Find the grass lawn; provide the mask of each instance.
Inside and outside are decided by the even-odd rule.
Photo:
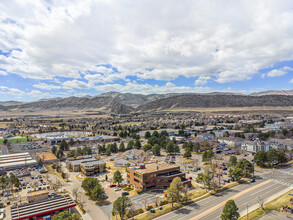
[[[167,213],[180,208],[184,206],[181,204],[174,203],[174,207],[172,210],[172,204],[165,205],[162,210],[157,209],[156,207],[155,212],[156,213],[152,213],[148,211],[138,216],[134,217],[135,220],[150,220],[154,218]]]
[[[183,158],[183,164],[193,163],[191,162],[194,161],[193,159]]]
[[[192,194],[190,197],[190,199],[194,199],[199,197],[207,193],[207,190],[203,189],[199,188],[201,189],[196,190],[198,191],[194,190],[191,192]]]
[[[18,143],[27,142],[27,139],[25,138],[8,138],[7,140],[11,143]],[[3,144],[4,139],[0,139],[0,144]]]
[[[108,162],[106,162],[106,166],[108,170],[109,170],[111,174],[113,174],[118,170],[122,173],[126,172],[125,168],[123,167],[116,167],[114,166],[114,162],[112,161]]]
[[[292,190],[288,192],[279,197],[264,205],[264,210],[263,210],[260,208],[257,209],[253,211],[248,214],[249,220],[254,220],[258,219],[267,213],[273,210],[279,211],[281,207],[286,205],[291,206],[292,206],[291,201],[290,203],[290,198],[293,198],[292,196],[288,195],[289,192],[293,193],[293,190]],[[247,218],[246,214],[245,216],[242,217],[238,220],[246,220]]]

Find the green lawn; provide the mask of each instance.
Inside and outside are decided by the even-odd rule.
[[[27,138],[8,138],[7,140],[11,143],[18,143],[27,142]],[[4,139],[0,139],[0,144],[3,144]]]

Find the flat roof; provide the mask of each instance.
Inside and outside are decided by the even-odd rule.
[[[131,167],[131,169],[135,170],[137,172],[142,173],[140,174],[152,173],[154,172],[166,170],[174,168],[181,168],[177,165],[164,163],[162,164],[153,163],[149,164],[145,164],[145,168],[142,168],[142,169],[138,167]]]
[[[84,158],[71,160],[69,161],[74,165],[78,165],[82,163],[82,164],[90,166],[91,165],[99,164],[103,164],[106,162],[97,159],[93,157],[88,157]]]
[[[59,211],[70,208],[76,206],[76,204],[72,198],[67,194],[63,195],[58,195],[51,198],[46,199],[20,205],[19,206],[11,207],[11,219],[14,220],[24,220],[24,219],[36,217],[41,215],[45,215],[54,212]]]
[[[27,193],[27,197],[32,197],[33,196],[40,195],[49,194],[49,192],[46,188],[46,190],[38,190],[30,192]]]
[[[37,153],[40,159],[44,161],[48,161],[57,160],[57,158],[53,153],[49,152],[39,152]]]

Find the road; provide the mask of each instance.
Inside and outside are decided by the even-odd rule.
[[[0,152],[1,150],[1,154],[0,155],[7,155],[8,153],[8,149],[6,145],[2,145],[0,146],[1,148]]]
[[[145,200],[147,204],[147,205],[158,202],[164,199],[161,196],[163,195],[158,193],[153,192],[147,192],[145,193],[131,197],[130,198],[134,207],[134,209],[144,208],[145,204]],[[110,204],[101,206],[100,206],[106,215],[110,217],[112,215],[113,203]]]
[[[215,209],[215,207],[236,195],[252,187],[265,182],[265,181],[270,180],[270,182],[263,185],[244,194],[234,199],[239,209],[240,215],[242,212],[243,216],[246,212],[247,204],[251,207],[258,205],[257,201],[258,195],[261,199],[266,200],[272,196],[277,195],[281,192],[284,193],[293,187],[293,171],[292,167],[288,167],[280,170],[271,170],[264,173],[259,177],[255,183],[247,183],[239,185],[223,192],[209,197],[199,201],[197,203],[191,204],[182,208],[161,216],[155,219],[162,220],[172,220],[195,219],[219,219],[222,211],[223,205]]]

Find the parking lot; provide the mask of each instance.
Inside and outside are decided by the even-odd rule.
[[[18,143],[12,144],[9,146],[9,150],[13,153],[33,152],[37,152],[48,151],[50,150],[49,146],[41,143],[42,142],[27,142],[25,143]]]

